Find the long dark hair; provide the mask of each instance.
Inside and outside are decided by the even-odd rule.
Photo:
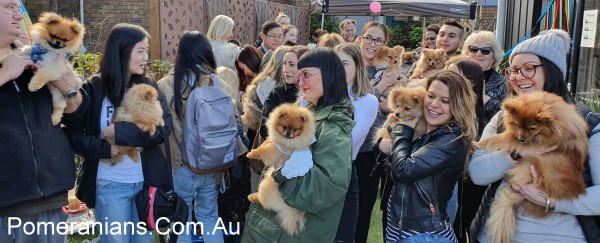
[[[317,104],[317,108],[338,104],[345,99],[349,100],[349,96],[348,91],[345,74],[345,70],[339,56],[334,51],[329,48],[319,48],[306,52],[299,60],[298,65],[298,69],[309,67],[319,68],[321,73],[323,90],[323,95],[319,100]]]
[[[129,75],[129,65],[132,51],[136,44],[145,39],[150,37],[146,30],[139,26],[125,23],[119,23],[113,27],[109,33],[100,62],[100,77],[102,81],[102,86],[109,100],[115,107],[119,106],[125,92],[126,88],[131,86],[132,84],[144,82],[148,79],[144,74],[140,75],[132,74],[130,80],[127,80]]]
[[[454,63],[464,76],[471,81],[472,86],[475,96],[476,100],[475,107],[475,111],[477,119],[478,131],[478,135],[480,136],[484,128],[487,123],[489,118],[486,117],[484,102],[483,98],[484,88],[484,76],[483,71],[480,65],[470,59],[463,59]]]
[[[238,62],[240,62],[247,66],[250,70],[256,74],[260,73],[259,72],[260,64],[264,54],[257,48],[253,46],[249,45],[245,45],[239,53],[236,59],[235,66],[238,74],[239,84],[238,91],[245,91],[247,86],[252,80],[253,78],[245,75],[244,71],[239,66]]]
[[[203,34],[197,31],[191,31],[184,34],[181,38],[178,47],[176,61],[174,67],[174,95],[171,102],[174,107],[178,117],[183,120],[182,108],[183,106],[183,99],[182,94],[198,86],[200,78],[205,75],[214,74],[216,69],[216,63],[210,42]]]

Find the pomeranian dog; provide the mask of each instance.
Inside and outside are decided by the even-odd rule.
[[[69,64],[66,60],[68,56],[77,52],[82,44],[82,40],[85,30],[83,25],[75,19],[70,20],[66,19],[55,13],[49,12],[40,14],[39,22],[33,25],[31,35],[34,42],[33,46],[24,47],[24,51],[31,53],[32,60],[35,62],[42,60],[43,64],[37,71],[29,83],[28,88],[31,92],[37,91],[50,81],[57,80],[67,72],[72,71]],[[61,91],[51,85],[47,85],[50,91],[52,96],[53,105],[52,124],[56,125],[61,121],[66,105],[66,99]],[[81,88],[81,80],[78,79],[77,88]]]
[[[245,129],[250,129],[254,131],[258,131],[259,127],[260,127],[262,114],[262,109],[254,102],[259,100],[256,89],[257,89],[257,85],[253,84],[247,85],[246,92],[242,95],[243,114],[241,117],[241,119]]]
[[[426,121],[423,115],[423,108],[426,91],[424,87],[415,87],[411,88],[405,87],[398,87],[393,89],[390,93],[388,101],[388,107],[392,110],[382,127],[377,130],[374,141],[372,142],[376,143],[383,137],[391,139],[391,135],[388,130],[403,120],[419,119],[419,120],[415,128],[415,132],[413,137],[413,141],[420,137],[426,133]]]
[[[540,218],[548,216],[551,212],[545,212],[545,208],[536,205],[524,199],[522,195],[512,188],[511,184],[523,185],[534,181],[529,167],[533,165],[538,175],[536,182],[536,186],[550,197],[559,200],[572,199],[585,194],[585,186],[582,176],[584,168],[584,162],[588,153],[588,125],[581,116],[575,106],[567,103],[559,96],[545,92],[535,92],[508,99],[503,103],[504,118],[503,122],[506,131],[474,144],[477,148],[492,151],[518,152],[524,149],[549,147],[554,145],[558,146],[557,150],[537,156],[524,157],[514,167],[507,171],[505,177],[507,181],[506,185],[493,202],[487,226],[492,242],[505,243],[512,242],[515,235],[517,218],[516,213],[520,206],[526,214]]]
[[[113,123],[120,122],[128,122],[136,124],[142,131],[147,132],[151,135],[154,135],[158,126],[164,126],[163,111],[160,103],[158,100],[158,91],[150,85],[146,84],[135,84],[125,94],[119,107],[117,107],[113,116]],[[118,146],[119,151],[119,155],[111,158],[111,165],[115,165],[122,160],[123,155],[128,155],[135,163],[140,161],[139,153],[143,149],[139,147]],[[108,140],[110,144],[115,145],[114,137]]]
[[[285,231],[290,235],[296,235],[303,230],[305,221],[304,212],[289,206],[285,203],[278,189],[278,185],[271,176],[274,169],[274,165],[281,160],[287,161],[294,150],[301,150],[308,149],[314,138],[315,134],[315,123],[312,112],[304,107],[300,107],[289,104],[283,104],[272,111],[266,123],[268,130],[269,136],[261,146],[253,150],[246,155],[249,158],[261,160],[268,169],[263,175],[263,178],[258,187],[258,192],[249,195],[248,198],[251,202],[261,204],[265,209],[277,212],[277,217]]]
[[[443,68],[447,58],[447,54],[445,50],[440,48],[435,50],[431,49],[424,48],[422,51],[421,56],[413,73],[410,79],[423,79],[422,75],[426,72],[430,70],[439,70]]]
[[[412,66],[418,59],[416,52],[405,52],[402,57],[403,62],[401,66],[401,69],[404,75],[408,75],[409,71]]]
[[[386,68],[386,74],[393,71],[400,70],[401,66],[403,62],[403,55],[405,50],[403,46],[397,46],[391,48],[383,45],[373,59],[373,66],[380,68]]]

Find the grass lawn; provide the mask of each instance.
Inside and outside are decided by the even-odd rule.
[[[378,193],[378,196],[374,207],[372,213],[371,218],[370,229],[369,227],[368,242],[371,243],[379,243],[383,242],[382,229],[382,225],[381,220],[382,216],[382,212],[379,207],[381,198],[380,198]]]

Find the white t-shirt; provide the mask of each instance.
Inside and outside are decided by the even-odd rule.
[[[376,97],[372,94],[368,94],[355,100],[351,91],[351,87],[349,87],[348,90],[351,102],[354,108],[354,120],[356,123],[352,130],[352,150],[352,160],[355,160],[360,149],[369,133],[370,129],[374,122],[377,115],[378,107],[378,101]]]
[[[134,162],[128,155],[124,155],[122,161],[112,166],[110,159],[100,159],[97,176],[99,178],[121,183],[136,183],[144,181],[141,161],[139,162]],[[102,137],[102,131],[111,124],[112,117],[115,111],[115,108],[108,98],[105,98],[102,106],[100,120],[100,132],[99,136]]]

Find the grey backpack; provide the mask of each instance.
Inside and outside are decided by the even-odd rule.
[[[224,170],[234,165],[237,160],[238,143],[237,142],[238,133],[237,124],[235,116],[235,107],[231,98],[221,87],[219,76],[213,74],[210,79],[214,82],[212,86],[198,87],[192,90],[187,100],[184,120],[183,131],[182,158],[193,172],[198,173],[209,173]]]

